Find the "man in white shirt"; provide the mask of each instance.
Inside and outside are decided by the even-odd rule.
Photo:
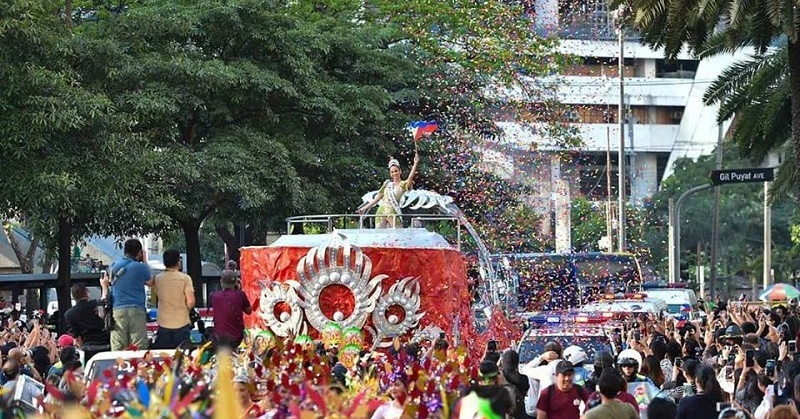
[[[563,351],[560,344],[556,342],[547,342],[543,349],[543,353],[526,364],[522,367],[520,372],[528,377],[530,385],[528,393],[525,398],[525,409],[527,414],[535,417],[537,414],[537,405],[539,396],[542,390],[546,388],[554,382],[553,365],[557,365],[562,358]]]

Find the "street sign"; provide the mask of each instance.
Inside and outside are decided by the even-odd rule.
[[[762,182],[773,181],[774,179],[774,168],[745,168],[741,169],[714,170],[711,173],[711,182],[715,185]]]

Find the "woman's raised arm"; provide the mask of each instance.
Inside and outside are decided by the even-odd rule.
[[[417,151],[415,151],[415,154],[412,167],[411,168],[408,177],[406,181],[408,185],[409,189],[413,183],[417,170],[419,161],[419,155]]]

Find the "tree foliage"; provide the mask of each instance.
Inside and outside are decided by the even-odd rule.
[[[26,224],[35,228],[34,234],[49,248],[59,248],[59,307],[69,307],[69,260],[72,240],[91,234],[127,233],[158,224],[147,217],[153,213],[147,205],[149,191],[140,183],[141,173],[148,168],[132,158],[141,145],[125,131],[126,122],[116,113],[112,102],[104,93],[87,89],[80,76],[72,66],[73,51],[66,26],[52,12],[48,4],[35,1],[16,1],[0,10],[0,108],[5,112],[0,122],[0,148],[7,150],[0,171],[5,186],[0,190],[0,199],[5,217],[29,220]]]
[[[165,196],[153,205],[185,232],[190,274],[197,279],[200,272],[198,229],[209,217],[234,221],[246,216],[341,209],[344,197],[353,197],[360,174],[371,169],[369,154],[386,147],[378,137],[394,92],[404,89],[403,68],[409,68],[395,49],[385,48],[372,25],[358,25],[353,14],[308,10],[306,4],[273,0],[243,0],[235,2],[199,1],[179,3],[151,2],[132,9],[117,18],[99,22],[76,41],[78,70],[95,90],[106,92],[116,109],[132,121],[129,128],[155,151],[149,154],[156,168],[146,176],[148,184]]]
[[[720,208],[718,260],[721,275],[746,273],[762,262],[763,246],[763,225],[764,187],[759,183],[754,184],[727,185],[720,188]],[[681,228],[681,250],[691,261],[702,260],[708,265],[712,233],[713,189],[693,195],[685,202],[680,216]],[[660,190],[653,198],[652,222],[667,226],[668,201],[671,197],[676,200],[682,193],[691,188],[707,182],[709,174],[715,165],[715,157],[704,156],[695,161],[687,159],[676,160],[675,173],[664,181]],[[792,200],[785,195],[776,197],[772,205],[773,264],[776,274],[776,281],[787,278],[794,264],[787,250],[792,247],[788,226],[795,211]],[[666,248],[668,230],[664,228],[661,232],[650,237],[649,248]],[[733,168],[746,166],[747,162],[736,158],[736,152],[728,151],[725,155],[725,166]],[[667,253],[654,261],[661,272],[667,272],[666,265]],[[696,254],[699,246],[701,254]]]
[[[776,190],[780,193],[800,191],[800,173],[798,163],[800,159],[800,14],[796,2],[784,0],[745,1],[737,0],[706,1],[696,0],[617,0],[616,5],[626,5],[634,11],[629,16],[632,23],[642,31],[644,42],[656,47],[664,47],[667,58],[675,58],[686,44],[690,51],[701,57],[751,48],[757,52],[755,56],[732,65],[710,86],[705,98],[707,103],[721,103],[719,119],[724,120],[736,114],[735,138],[745,156],[758,159],[770,151],[779,150],[790,139],[790,148]]]

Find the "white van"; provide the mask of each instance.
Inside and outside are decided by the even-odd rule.
[[[695,320],[699,318],[699,304],[695,293],[693,290],[685,288],[653,288],[644,290],[648,296],[658,298],[664,300],[667,304],[669,314],[679,320]]]
[[[578,311],[586,313],[601,313],[601,315],[611,318],[633,314],[640,314],[645,313],[660,318],[668,313],[668,304],[663,300],[659,298],[653,297],[646,293],[638,293],[631,295],[611,295],[605,296],[599,300],[585,305],[579,308]]]

